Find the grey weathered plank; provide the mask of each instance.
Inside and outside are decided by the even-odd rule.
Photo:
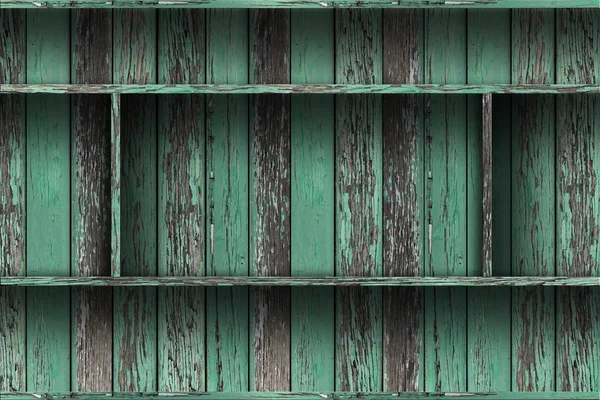
[[[492,277],[492,214],[492,124],[492,94],[484,94],[482,98],[482,166],[483,208],[482,212],[483,224],[483,246],[482,257],[483,277]]]

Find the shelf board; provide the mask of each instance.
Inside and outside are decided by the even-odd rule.
[[[600,286],[600,277],[254,277],[245,276],[229,277],[66,277],[48,276],[26,277],[0,277],[0,286],[212,286],[216,287],[243,286],[386,286],[457,286],[461,287],[476,286]]]
[[[333,8],[589,8],[598,7],[598,0],[397,0],[393,1],[387,0],[261,0],[124,0],[109,1],[93,0],[63,0],[43,1],[21,0],[2,0],[2,8],[316,8],[320,9]]]
[[[600,85],[531,84],[527,85],[499,84],[480,85],[458,84],[386,84],[374,85],[318,84],[311,85],[289,84],[185,84],[163,85],[159,84],[137,85],[95,84],[6,84],[0,86],[0,93],[5,94],[17,93],[70,94],[562,94],[585,93],[600,93]]]

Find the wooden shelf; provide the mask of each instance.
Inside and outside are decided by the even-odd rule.
[[[562,94],[585,93],[600,93],[600,85],[533,84],[527,85],[499,84],[482,85],[464,84],[391,84],[365,85],[343,84],[314,84],[310,85],[292,84],[178,84],[169,85],[159,84],[135,85],[99,84],[6,84],[0,86],[0,94],[18,93],[71,94],[463,94]]]

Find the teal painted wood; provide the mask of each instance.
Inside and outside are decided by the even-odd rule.
[[[158,255],[159,259],[158,272],[160,276],[205,276],[205,210],[204,206],[205,194],[205,101],[204,96],[172,95],[158,98]],[[158,389],[162,391],[205,391],[205,292],[203,288],[179,288],[159,288],[158,297]],[[205,63],[205,10],[159,10],[158,15],[158,81],[165,84],[182,83],[204,83],[206,78]]]
[[[511,222],[512,240],[512,276],[555,276],[555,217],[556,213],[555,156],[555,100],[551,96],[537,95],[533,96],[515,96],[512,100],[512,194]],[[555,349],[555,290],[551,288],[525,288],[512,290],[512,391],[555,391],[556,354]],[[512,44],[512,82],[517,84],[526,83],[546,83],[555,81],[555,12],[551,10],[514,10],[512,14],[513,27]]]
[[[335,178],[334,174],[335,154],[334,144],[335,130],[334,96],[318,96],[308,95],[291,99],[291,248],[291,276],[313,276],[334,275],[335,233],[334,226],[335,214]],[[335,292],[333,288],[292,289],[291,314],[291,391],[335,390],[335,341],[334,306]],[[293,10],[291,14],[291,82],[301,84],[333,82],[335,69],[334,50],[334,10]]]
[[[19,94],[15,96],[0,96],[0,190],[0,283],[4,276],[21,276],[25,274],[25,203],[26,153],[25,98]],[[26,376],[26,364],[25,330],[26,312],[25,306],[26,294],[25,289],[7,288],[0,288],[0,352],[3,356],[0,362],[0,391],[25,390]],[[0,10],[0,24],[3,28],[0,32],[0,86],[9,83],[23,83],[26,78],[26,16],[24,11],[16,10]]]
[[[69,101],[67,97],[57,99],[44,94],[27,97],[27,113],[26,210],[27,276],[49,275],[70,276],[70,200],[69,196],[70,156],[70,134]],[[26,366],[27,390],[41,390],[58,391],[70,389],[70,298],[68,289],[31,288],[27,292],[26,341],[27,345]],[[54,11],[40,10],[27,13],[27,81],[31,83],[68,83],[70,78],[69,50],[69,10]]]
[[[382,151],[381,96],[369,95],[337,96],[336,101],[336,244],[336,275],[382,276]],[[380,289],[368,288],[340,289],[336,292],[336,390],[382,391],[382,293]],[[341,83],[378,84],[382,82],[382,13],[378,10],[336,10],[336,82]]]
[[[121,94],[112,94],[111,97],[111,277],[121,277],[121,193],[122,171],[121,130]]]
[[[122,147],[121,240],[122,276],[140,275],[151,276],[157,274],[157,178],[156,99],[140,96],[122,97]],[[157,389],[157,346],[149,344],[157,343],[157,294],[155,288],[118,288],[114,294],[113,373],[115,391],[148,391]],[[156,83],[156,10],[119,10],[114,12],[113,80],[123,84],[137,84]]]
[[[208,218],[206,228],[207,275],[222,276],[247,276],[249,272],[249,186],[249,151],[248,96],[208,96],[207,101],[207,170],[206,174]],[[207,346],[206,350],[207,364],[207,391],[236,391],[243,392],[249,390],[249,346],[248,289],[244,287],[232,288],[208,288],[207,293]],[[248,82],[249,61],[248,56],[248,10],[209,10],[207,14],[207,82],[242,84]]]
[[[595,96],[588,99],[577,96],[572,96],[567,99],[557,101],[557,147],[556,151],[557,191],[556,239],[557,275],[574,276],[600,276],[600,238],[598,228],[600,221],[600,182],[596,177],[600,175],[600,98]],[[576,289],[572,291],[558,290],[556,327],[557,343],[557,389],[574,391],[597,390],[600,386],[600,291]],[[600,9],[557,11],[556,82],[584,82],[600,84]]]

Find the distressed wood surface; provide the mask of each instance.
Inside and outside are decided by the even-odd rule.
[[[533,96],[516,96],[512,98],[512,194],[511,222],[512,240],[512,276],[555,276],[555,217],[556,213],[555,148],[555,100],[551,96],[537,95]],[[512,290],[512,391],[555,391],[555,290],[551,288],[524,288]],[[513,10],[512,15],[512,82],[516,84],[536,84],[553,83],[555,79],[555,12],[550,10]]]
[[[557,152],[556,156],[557,186],[557,241],[556,245],[557,265],[557,275],[572,276],[600,276],[600,170],[600,98],[596,96],[591,97],[571,96],[557,102]],[[574,391],[598,390],[600,386],[600,290],[575,289],[570,291],[559,290],[557,298],[557,367],[557,390]],[[600,84],[600,8],[593,10],[557,10],[556,82],[580,82]]]
[[[466,113],[466,97],[426,96],[425,101],[425,164],[427,180],[425,187],[426,220],[425,276],[467,276],[467,228],[465,215],[467,210],[466,184],[467,170],[466,142],[467,138]],[[425,291],[425,360],[425,390],[439,391],[448,390],[466,390],[467,343],[466,289],[437,289]],[[466,83],[466,12],[458,10],[427,10],[425,14],[424,39],[424,57],[425,83]]]
[[[21,276],[25,274],[25,161],[26,148],[25,135],[25,98],[19,94],[9,96],[0,96],[0,162],[0,281],[6,276]],[[25,288],[0,288],[0,352],[3,356],[0,362],[0,391],[22,391],[26,389],[25,306]],[[0,29],[0,86],[9,83],[24,83],[26,78],[26,16],[24,11],[16,10],[0,10],[0,25],[4,28]]]
[[[158,272],[160,276],[205,276],[204,206],[205,163],[205,139],[204,96],[171,95],[158,98],[158,255],[159,259]],[[203,288],[183,288],[160,288],[158,294],[158,389],[164,391],[205,391],[205,292]],[[205,10],[160,10],[158,21],[158,82],[164,84],[205,82]]]
[[[121,178],[122,174],[121,127],[121,94],[112,94],[111,97],[111,190],[111,277],[121,277]]]
[[[492,276],[492,247],[493,243],[492,226],[492,217],[493,213],[492,204],[492,170],[493,166],[492,159],[492,108],[492,94],[485,94],[482,98],[482,173],[483,177],[482,181],[483,189],[483,208],[482,212],[483,224],[483,237],[482,262],[483,276],[488,277]]]
[[[258,276],[289,276],[291,272],[291,216],[290,212],[291,176],[290,97],[281,95],[258,95],[252,98],[251,175],[250,223],[251,249],[251,274]],[[260,288],[251,291],[251,337],[253,349],[250,356],[250,390],[263,391],[289,390],[291,377],[290,364],[290,291],[286,288]],[[286,10],[253,10],[250,14],[252,37],[251,73],[253,83],[290,82],[289,56],[290,52],[290,12]]]
[[[72,122],[71,147],[71,276],[111,276],[111,270],[111,154],[111,105],[110,96],[96,96],[82,94],[71,97],[71,118]],[[72,389],[80,391],[112,391],[112,290],[107,288],[80,288],[73,291],[72,326],[74,339],[72,343]],[[97,10],[85,9],[72,12],[71,42],[72,60],[71,80],[78,84],[107,83],[112,82],[112,13],[108,10]]]
[[[423,232],[423,193],[424,173],[422,116],[422,98],[412,95],[409,96],[383,96],[383,258],[383,275],[388,276],[421,276],[424,272],[422,267],[424,239]],[[423,334],[423,291],[419,289],[394,288],[383,290],[383,390],[414,391],[422,390],[424,385]],[[423,14],[417,10],[383,10],[383,84],[416,84],[423,81],[421,52],[423,21]]]
[[[156,99],[139,96],[122,97],[122,147],[121,240],[122,276],[135,275],[151,276],[157,274],[157,176]],[[118,288],[114,294],[114,314],[113,363],[114,389],[122,391],[149,391],[157,389],[157,294],[155,288]],[[156,10],[119,10],[114,12],[113,80],[125,84],[139,84],[156,83]]]
[[[335,232],[334,178],[334,123],[334,96],[307,96],[291,97],[291,185],[292,222],[291,227],[292,276],[313,276],[334,275]],[[334,299],[334,288],[292,289],[291,316],[291,390],[297,391],[312,390],[335,390],[334,358],[335,344]],[[291,14],[291,48],[291,82],[301,84],[333,82],[335,69],[334,50],[334,10],[293,10]]]
[[[336,275],[382,276],[382,162],[381,97],[370,95],[338,96],[336,100],[336,245]],[[380,289],[357,288],[353,289],[338,289],[336,299],[336,390],[352,390],[379,391],[382,387],[382,294]],[[379,10],[336,10],[336,82],[341,83],[379,84],[382,80],[382,16]]]
[[[207,208],[208,218],[206,235],[207,275],[222,276],[247,276],[249,272],[249,190],[248,183],[249,147],[248,96],[208,96],[207,101]],[[207,289],[207,391],[247,391],[249,387],[249,346],[248,289],[244,287]],[[207,14],[207,82],[214,84],[222,83],[241,84],[248,82],[249,61],[248,38],[248,10],[210,10]]]

